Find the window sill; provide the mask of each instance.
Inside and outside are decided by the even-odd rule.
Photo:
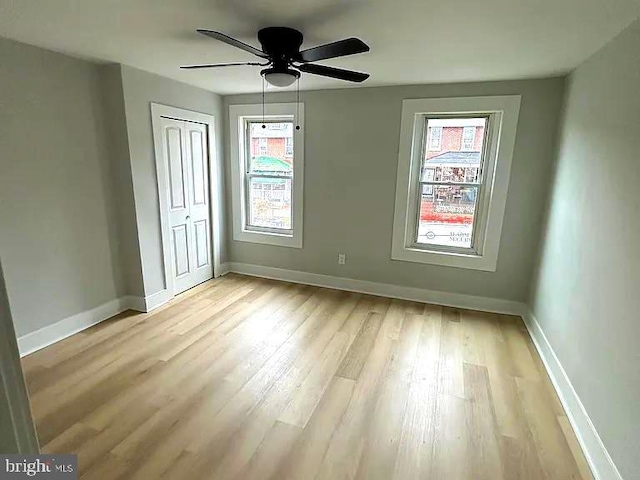
[[[494,272],[497,267],[497,255],[476,255],[437,251],[432,251],[406,247],[399,249],[393,249],[391,258],[394,260],[451,267]]]
[[[263,232],[248,230],[243,230],[234,234],[234,240],[239,241],[252,243],[263,244],[302,249],[302,239],[300,235],[296,236],[295,234],[292,235]]]

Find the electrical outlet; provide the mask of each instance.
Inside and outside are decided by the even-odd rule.
[[[346,263],[346,254],[338,254],[338,264],[343,265]]]

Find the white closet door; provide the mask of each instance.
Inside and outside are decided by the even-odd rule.
[[[213,277],[210,213],[209,169],[207,125],[190,122],[185,122],[185,142],[187,146],[187,167],[189,178],[189,194],[190,222],[192,234],[193,271],[192,286],[207,280]]]
[[[206,125],[166,118],[162,118],[164,160],[167,167],[167,190],[169,214],[169,232],[174,289],[175,295],[211,278],[213,274],[211,254],[208,166],[207,129]]]

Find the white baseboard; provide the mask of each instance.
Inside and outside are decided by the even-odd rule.
[[[248,275],[334,289],[401,299],[453,307],[483,311],[502,314],[522,315],[523,306],[520,302],[461,294],[430,290],[386,284],[291,270],[233,262],[229,262],[220,266],[228,271]]]
[[[145,313],[147,312],[145,298],[137,296],[127,296],[122,298],[123,302],[129,309],[140,312]]]
[[[219,265],[219,276],[223,276],[227,274],[231,271],[230,268],[231,264],[230,262],[226,262]]]
[[[144,312],[149,312],[163,305],[168,302],[171,298],[169,294],[168,290],[165,289],[145,297],[144,302],[145,307]]]
[[[41,349],[97,324],[122,312],[130,308],[128,302],[128,297],[115,299],[90,310],[82,312],[30,333],[22,336],[18,338],[18,345],[21,358],[22,357]]]
[[[147,313],[167,303],[170,299],[167,290],[163,290],[145,297],[133,296],[125,297],[128,308],[140,312]]]
[[[25,335],[18,338],[18,344],[21,358],[23,357],[91,327],[120,313],[129,309],[141,312],[149,312],[165,304],[169,299],[167,289],[146,297],[128,296],[115,299],[88,311],[82,312]]]
[[[595,428],[586,410],[559,360],[536,318],[530,308],[526,307],[522,316],[532,339],[550,377],[593,474],[596,480],[623,480],[619,472]]]

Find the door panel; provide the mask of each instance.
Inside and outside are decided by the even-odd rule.
[[[207,170],[205,161],[206,155],[206,143],[201,132],[190,127],[189,136],[191,154],[193,192],[193,205],[204,205],[206,202],[206,190],[207,184],[206,180]]]
[[[167,179],[167,192],[169,208],[169,224],[171,244],[171,266],[175,295],[213,277],[213,269],[211,259],[211,229],[209,203],[209,171],[207,129],[206,125],[173,119],[162,118],[162,126],[164,151]]]
[[[190,175],[192,181],[190,211],[193,228],[194,246],[194,261],[197,277],[202,281],[212,276],[211,248],[211,230],[209,200],[208,162],[207,127],[201,124],[186,122],[186,128],[187,132]]]
[[[189,254],[189,246],[187,224],[174,226],[172,230],[173,234],[174,269],[176,277],[179,277],[189,273],[190,269]]]
[[[196,267],[201,268],[209,265],[209,256],[208,231],[207,220],[201,220],[194,223],[196,250]]]
[[[170,205],[171,209],[185,208],[185,193],[186,189],[185,181],[183,159],[184,161],[182,135],[181,129],[174,126],[172,126],[165,129],[167,158],[169,167]]]

